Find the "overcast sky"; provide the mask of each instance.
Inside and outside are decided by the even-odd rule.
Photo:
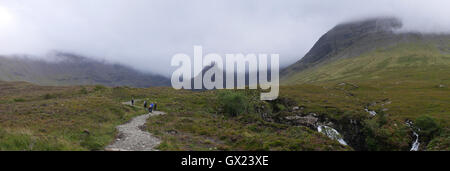
[[[24,54],[42,56],[53,50],[75,53],[94,58],[122,63],[144,71],[170,75],[170,59],[175,53],[185,53],[193,55],[193,45],[202,45],[205,52],[224,53],[280,53],[281,65],[287,65],[300,59],[310,49],[320,36],[337,24],[345,21],[378,16],[394,16],[403,20],[406,30],[429,32],[450,32],[450,1],[446,0],[0,0],[0,54],[6,55],[15,54]]]

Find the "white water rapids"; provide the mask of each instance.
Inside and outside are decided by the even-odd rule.
[[[419,137],[418,132],[417,134],[414,130],[412,121],[407,121],[406,124],[413,130],[413,134],[416,138],[410,150],[411,151],[418,151],[419,149],[420,144],[419,140]],[[420,132],[420,129],[419,130]]]
[[[370,115],[375,116],[377,113],[374,111],[372,111],[367,108],[364,110],[370,114]]]
[[[319,130],[317,131],[326,135],[330,138],[338,141],[340,144],[348,146],[346,145],[348,145],[344,140],[341,134],[336,130],[335,129],[328,126],[321,125],[316,128]]]
[[[409,150],[412,151],[418,151],[419,149],[420,144],[419,141],[419,135],[415,132],[413,132],[413,133],[416,138],[415,142],[413,144],[411,149]]]

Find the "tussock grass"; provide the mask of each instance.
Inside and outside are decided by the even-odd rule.
[[[110,88],[99,90],[94,87],[49,87],[37,86],[25,83],[8,83],[0,82],[1,100],[6,102],[0,104],[0,150],[101,150],[114,139],[116,126],[127,121],[132,117],[145,112],[138,108],[120,105],[120,98],[115,96]],[[7,99],[15,99],[12,101]]]

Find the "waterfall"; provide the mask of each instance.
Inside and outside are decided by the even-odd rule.
[[[406,124],[412,129],[413,133],[413,134],[416,138],[410,150],[411,151],[418,151],[419,149],[420,144],[419,140],[419,136],[417,132],[416,133],[413,127],[413,122],[408,120],[407,122],[406,120]],[[420,132],[420,129],[419,130]]]
[[[367,108],[365,108],[365,111],[369,113],[370,115],[375,116],[377,113],[375,111],[371,111]]]
[[[416,138],[415,142],[413,144],[411,149],[409,150],[412,151],[418,151],[419,149],[420,144],[419,141],[419,135],[415,132],[413,132],[413,133]]]
[[[319,130],[317,131],[326,135],[330,138],[338,141],[340,144],[348,146],[346,145],[348,145],[344,140],[342,136],[338,131],[333,128],[326,126],[322,125],[320,125],[316,128]]]

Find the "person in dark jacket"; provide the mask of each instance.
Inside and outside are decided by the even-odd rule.
[[[144,101],[144,108],[147,108],[148,103],[146,102],[148,101]]]

